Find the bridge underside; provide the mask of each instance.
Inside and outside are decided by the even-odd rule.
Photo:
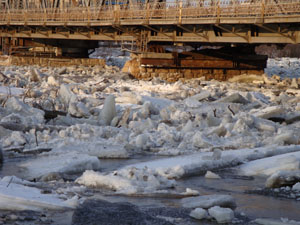
[[[300,27],[295,24],[286,24],[282,25],[276,24],[258,25],[251,24],[233,25],[228,24],[200,25],[178,25],[150,26],[151,25],[128,26],[84,27],[76,26],[72,27],[30,26],[4,26],[0,27],[0,33],[3,53],[14,55],[28,55],[58,57],[88,57],[89,50],[97,48],[99,41],[110,41],[119,42],[121,46],[126,46],[126,50],[139,53],[139,65],[146,69],[131,69],[131,71],[136,71],[135,76],[139,77],[143,70],[150,71],[160,71],[160,69],[170,69],[178,71],[182,74],[181,69],[191,70],[193,74],[203,75],[203,70],[207,74],[218,73],[218,79],[224,80],[231,76],[249,72],[259,74],[261,74],[266,66],[267,57],[255,55],[255,46],[264,43],[273,43],[282,44],[299,42],[300,34]],[[185,52],[180,54],[167,52],[163,46],[181,46],[188,45],[198,50],[192,53]],[[210,46],[216,48],[209,50],[200,50],[204,46]],[[191,78],[191,73],[186,76]]]
[[[4,25],[0,26],[0,37],[38,39],[55,39],[107,41],[135,41],[144,38],[147,43],[151,42],[194,43],[212,43],[216,44],[229,43],[258,44],[267,43],[300,43],[300,28],[299,23],[279,24],[260,24],[255,24],[198,24],[154,25],[137,25],[131,26],[127,25],[97,26],[54,26]]]

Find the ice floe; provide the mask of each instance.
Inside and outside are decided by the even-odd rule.
[[[39,211],[44,210],[64,210],[74,208],[74,205],[70,205],[64,200],[60,199],[58,195],[54,194],[41,194],[41,190],[34,187],[24,186],[24,185],[11,182],[10,184],[7,180],[3,178],[0,182],[0,210],[35,210]]]
[[[206,195],[202,196],[196,197],[191,197],[183,199],[182,202],[183,207],[190,208],[201,208],[208,209],[215,206],[219,206],[233,208],[233,209],[236,208],[236,204],[234,199],[232,196],[228,195]]]
[[[106,188],[117,192],[118,193],[127,194],[152,193],[158,191],[167,189],[175,186],[175,181],[166,178],[147,168],[139,169],[133,167],[130,168],[112,172],[108,174],[104,174],[99,172],[91,171],[85,171],[82,176],[77,179],[76,182],[90,187],[99,188]]]

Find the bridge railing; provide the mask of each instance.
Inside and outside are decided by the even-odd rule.
[[[0,8],[0,22],[8,24],[19,23],[45,23],[49,22],[78,23],[90,22],[107,23],[136,22],[147,23],[150,21],[168,21],[181,22],[190,19],[201,19],[244,18],[262,18],[291,16],[300,14],[300,0],[229,0],[225,1],[185,1],[150,3],[130,4],[104,5],[95,7],[71,6],[60,8],[40,8],[34,5],[24,9],[15,9],[11,7]]]

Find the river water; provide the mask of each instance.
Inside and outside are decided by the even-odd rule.
[[[178,180],[176,190],[182,192],[187,188],[199,191],[200,195],[215,194],[227,194],[231,195],[235,198],[237,205],[236,212],[244,214],[251,220],[258,218],[271,218],[276,219],[287,218],[291,220],[295,220],[300,221],[300,215],[299,211],[300,207],[300,201],[274,197],[266,195],[250,194],[244,193],[247,191],[264,187],[265,178],[257,177],[251,179],[248,177],[241,177],[234,174],[234,170],[228,169],[216,172],[223,178],[221,179],[206,179],[203,175],[188,177]],[[172,196],[156,197],[158,196],[140,197],[116,196],[112,194],[105,194],[96,191],[90,198],[94,198],[101,199],[113,202],[129,202],[141,207],[174,207],[181,208],[180,198]],[[18,163],[33,156],[12,156],[10,157],[6,155],[6,158],[0,174],[1,177],[11,175],[23,178],[25,172],[18,167]],[[102,171],[112,171],[124,166],[157,158],[158,157],[138,156],[134,158],[126,160],[122,159],[109,160],[101,159]],[[72,216],[72,212],[49,212],[50,215],[54,224],[67,224],[71,223]],[[192,220],[191,224],[202,224],[201,221]],[[68,183],[70,186],[74,185],[73,181]]]

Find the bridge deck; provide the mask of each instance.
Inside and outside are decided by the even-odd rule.
[[[8,8],[0,10],[0,25],[7,25],[62,26],[111,26],[115,24],[122,25],[140,25],[145,24],[160,25],[189,24],[243,24],[266,23],[294,23],[300,22],[300,0],[282,0],[266,2],[262,0],[251,3],[240,3],[224,4],[218,4],[216,0],[213,5],[204,5],[199,1],[185,3],[181,2],[168,3],[164,2],[143,4],[113,5],[109,5],[94,7],[72,6],[61,8],[33,8],[20,9]]]
[[[64,5],[60,7],[43,7],[39,4],[29,4],[31,7],[15,7],[11,4],[0,9],[0,37],[44,38],[96,40],[132,40],[140,36],[142,30],[147,31],[148,41],[196,42],[217,42],[226,43],[230,42],[243,43],[300,43],[300,0],[231,0],[227,1],[217,0],[206,1],[198,0],[199,1],[158,2],[138,4],[124,4],[92,6]],[[178,30],[182,31],[178,36]]]

